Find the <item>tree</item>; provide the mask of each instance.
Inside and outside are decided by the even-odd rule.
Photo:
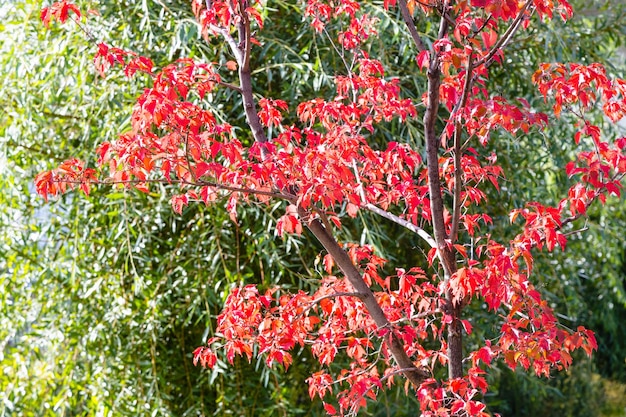
[[[598,101],[606,117],[616,122],[624,116],[626,82],[609,78],[601,64],[543,64],[532,77],[542,95],[554,102],[552,110],[557,117],[567,110],[576,120],[575,143],[581,145],[577,163],[571,162],[564,168],[572,183],[566,196],[553,208],[533,201],[511,212],[511,221],[523,219],[523,231],[503,245],[479,229],[493,220],[483,209],[488,186],[498,189],[503,173],[495,154],[485,147],[496,129],[515,134],[548,127],[549,118],[522,99],[511,101],[489,92],[489,67],[504,62],[504,51],[517,33],[531,26],[533,15],[549,20],[555,13],[566,20],[573,14],[568,2],[472,2],[428,4],[402,0],[384,3],[384,9],[398,10],[415,46],[417,66],[426,72],[421,130],[425,153],[405,138],[382,144],[376,134],[389,123],[415,123],[420,102],[400,96],[401,79],[389,78],[368,42],[376,33],[375,7],[347,1],[336,3],[308,1],[306,13],[315,32],[328,38],[345,68],[335,78],[335,96],[288,103],[278,98],[255,97],[253,74],[255,30],[262,30],[266,9],[257,3],[220,1],[192,3],[205,37],[216,35],[230,47],[233,59],[218,64],[181,59],[157,72],[149,59],[100,42],[94,63],[101,75],[119,63],[127,76],[145,72],[153,84],[138,99],[132,114],[132,129],[98,148],[100,172],[74,158],[36,177],[37,190],[46,197],[77,187],[88,193],[92,183],[117,184],[147,192],[156,184],[174,184],[181,189],[170,201],[179,214],[190,201],[214,202],[226,192],[230,216],[235,222],[240,204],[284,200],[287,209],[276,225],[277,234],[304,233],[304,226],[326,251],[321,262],[326,273],[315,293],[286,294],[273,287],[261,292],[254,286],[233,289],[218,320],[218,334],[194,352],[195,361],[212,368],[217,362],[216,348],[222,349],[231,364],[235,356],[263,355],[268,364],[291,365],[293,347],[308,345],[324,369],[309,377],[309,394],[324,397],[336,386],[347,387],[336,394],[339,411],[330,402],[324,406],[330,414],[354,412],[402,374],[417,392],[423,415],[487,415],[479,397],[488,389],[484,375],[496,357],[546,376],[571,364],[571,352],[581,347],[588,355],[597,346],[592,332],[582,327],[572,330],[559,326],[549,305],[530,282],[534,250],[564,248],[577,220],[584,217],[593,201],[619,194],[626,164],[623,153],[626,138],[608,142],[587,115]],[[423,264],[390,266],[369,245],[338,241],[341,226],[364,211],[399,225],[421,237],[425,254]],[[462,315],[470,303],[483,303],[502,320],[499,330],[465,353],[462,335],[472,333],[471,318]],[[218,88],[239,93],[250,132],[238,132],[215,117],[213,95]],[[81,18],[81,11],[69,2],[57,2],[42,12],[43,22]],[[334,370],[333,364],[340,350],[352,361],[346,369]],[[416,15],[439,22],[417,31]]]

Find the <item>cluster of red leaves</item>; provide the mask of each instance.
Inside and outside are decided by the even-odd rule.
[[[54,2],[50,7],[43,8],[40,14],[40,18],[46,28],[48,28],[52,20],[57,20],[61,23],[65,23],[68,18],[70,17],[69,12],[73,12],[79,20],[82,15],[79,8],[74,4],[70,2],[66,1]]]
[[[62,194],[77,187],[88,195],[90,188],[90,183],[96,180],[96,171],[91,168],[85,168],[84,163],[76,158],[65,161],[55,169],[38,174],[35,179],[35,186],[38,193],[43,196],[46,201],[50,195],[55,195]]]
[[[488,415],[477,398],[488,390],[484,370],[499,358],[513,368],[519,365],[541,376],[570,365],[572,351],[580,348],[589,354],[597,347],[593,334],[582,327],[573,332],[560,327],[552,311],[529,280],[533,265],[532,250],[567,245],[563,227],[585,212],[593,200],[620,193],[621,179],[626,172],[625,137],[610,143],[602,140],[600,128],[585,120],[584,113],[599,99],[608,118],[617,121],[625,115],[626,81],[609,79],[600,65],[544,64],[533,78],[543,96],[555,98],[554,113],[579,105],[580,129],[573,140],[581,146],[590,145],[565,170],[570,177],[581,176],[556,208],[533,203],[511,212],[511,220],[524,219],[524,230],[505,246],[479,233],[480,224],[493,222],[478,206],[486,200],[485,185],[499,189],[499,180],[504,174],[496,155],[468,146],[459,150],[457,140],[461,128],[466,141],[475,140],[483,147],[497,128],[514,134],[548,126],[548,116],[534,112],[524,99],[514,103],[490,94],[485,87],[490,63],[502,59],[503,26],[512,21],[528,25],[532,8],[543,18],[572,16],[567,1],[530,0],[526,1],[474,0],[454,5],[456,21],[451,38],[443,37],[417,56],[418,67],[430,68],[435,55],[442,71],[439,98],[449,111],[440,142],[439,174],[443,194],[459,195],[461,233],[476,243],[470,247],[461,240],[448,242],[460,266],[447,282],[418,268],[396,269],[393,276],[380,276],[384,261],[367,246],[345,244],[346,252],[374,294],[390,325],[381,329],[371,318],[361,298],[335,268],[334,259],[328,254],[322,260],[326,274],[315,293],[287,294],[275,288],[262,293],[254,286],[233,289],[219,317],[216,335],[194,352],[194,362],[211,369],[222,355],[232,364],[236,355],[251,360],[256,351],[269,364],[291,365],[293,348],[308,346],[324,368],[308,378],[310,397],[335,394],[337,406],[325,402],[328,414],[355,412],[402,372],[392,360],[388,344],[398,339],[413,362],[431,374],[448,363],[446,331],[454,319],[445,308],[447,294],[460,306],[477,297],[503,316],[499,337],[467,355],[471,364],[465,376],[444,381],[428,378],[417,390],[423,416]],[[347,74],[335,76],[336,94],[332,99],[314,98],[294,106],[279,99],[263,98],[258,101],[260,123],[278,133],[272,141],[245,146],[228,123],[220,123],[203,102],[211,91],[224,84],[217,65],[183,58],[155,72],[150,59],[99,43],[94,63],[101,75],[117,64],[129,78],[140,71],[153,81],[133,107],[132,129],[98,148],[100,181],[95,170],[74,159],[36,177],[36,190],[46,198],[78,186],[87,193],[92,182],[109,182],[148,191],[151,181],[177,184],[181,191],[170,200],[178,214],[193,200],[214,203],[222,195],[228,195],[227,208],[234,219],[239,202],[253,197],[264,203],[276,195],[289,202],[276,227],[277,234],[301,233],[306,222],[322,217],[328,230],[341,226],[341,216],[355,217],[360,210],[373,206],[398,213],[398,218],[422,229],[432,222],[428,176],[419,151],[399,142],[391,142],[381,149],[370,146],[367,136],[375,133],[377,123],[418,117],[416,103],[401,96],[399,79],[386,77],[384,66],[360,48],[376,30],[376,20],[364,13],[358,1],[309,0],[305,11],[315,32],[329,31],[333,22],[345,23],[334,36],[355,59]],[[204,1],[192,0],[193,8],[206,36],[213,34],[227,38],[242,23],[253,21],[262,29],[261,2],[212,1],[208,10]],[[60,1],[41,13],[44,23],[67,20],[69,10],[81,17],[77,7]],[[436,12],[437,3],[406,1],[409,12]],[[329,370],[339,353],[350,359],[350,367],[331,374]],[[453,235],[452,212],[444,212],[445,235]],[[294,110],[297,125],[283,125],[284,116]],[[439,250],[433,247],[426,260],[432,266]],[[230,61],[225,68],[233,72],[241,62]],[[471,322],[462,320],[465,333],[472,333]],[[396,1],[388,0],[384,7],[396,7]],[[420,103],[429,106],[426,94]]]
[[[541,65],[532,78],[537,85],[541,93],[546,97],[551,94],[555,103],[553,107],[554,113],[559,116],[564,106],[571,106],[578,103],[584,111],[596,105],[597,100],[600,99],[606,116],[616,123],[626,115],[626,81],[620,79],[612,80],[607,76],[605,68],[599,64],[595,63],[589,65],[575,64],[563,64],[559,63],[551,64],[545,64]]]
[[[281,293],[275,288],[261,294],[253,284],[232,290],[219,317],[215,337],[210,338],[207,344],[194,352],[194,362],[211,368],[218,362],[216,351],[224,351],[228,362],[232,364],[235,356],[242,356],[251,361],[256,348],[270,367],[275,362],[287,368],[292,360],[291,351],[297,346],[308,345],[320,364],[330,366],[340,351],[352,360],[350,367],[339,372],[335,379],[325,370],[313,374],[308,380],[310,396],[323,398],[334,384],[349,386],[338,397],[340,411],[355,411],[364,406],[366,397],[375,399],[384,380],[389,387],[393,382],[394,368],[384,367],[385,375],[379,375],[380,362],[387,362],[390,356],[385,342],[379,346],[374,346],[373,339],[381,337],[387,341],[391,331],[404,340],[411,355],[424,362],[437,360],[446,361],[437,351],[424,350],[419,338],[427,338],[429,334],[440,336],[442,331],[435,323],[440,313],[436,306],[437,290],[418,267],[410,271],[398,270],[397,275],[381,278],[378,273],[383,260],[373,255],[371,248],[352,245],[347,252],[365,275],[382,289],[374,294],[394,325],[392,329],[381,329],[373,322],[363,304],[354,294],[353,289],[344,279],[331,275],[324,278],[318,290],[312,296],[301,291],[295,294]],[[325,262],[327,271],[332,272],[332,262]]]
[[[116,64],[122,65],[125,75],[128,77],[132,77],[137,71],[150,74],[154,66],[153,62],[148,57],[140,56],[133,52],[123,50],[119,48],[111,47],[103,43],[98,43],[98,51],[94,58],[94,63],[96,68],[101,76],[105,77],[107,71]]]
[[[581,181],[570,188],[567,198],[562,203],[569,202],[570,213],[574,217],[584,215],[589,205],[597,198],[604,202],[607,194],[620,196],[621,190],[621,180],[626,173],[626,156],[624,152],[626,145],[626,138],[618,138],[611,143],[603,140],[600,127],[593,124],[585,118],[584,113],[594,107],[597,103],[601,104],[606,117],[615,122],[626,117],[626,81],[619,79],[611,80],[606,74],[605,68],[598,64],[583,65],[579,64],[544,64],[533,74],[533,80],[544,97],[552,96],[555,103],[553,107],[555,114],[559,115],[564,107],[578,106],[579,128],[574,137],[575,144],[579,144],[583,138],[590,138],[594,149],[580,151],[576,162],[572,161],[566,165],[566,173],[571,177],[581,173]]]
[[[232,28],[242,23],[242,19],[256,22],[257,26],[261,29],[263,28],[263,18],[259,10],[261,1],[257,0],[247,0],[244,2],[224,0],[212,0],[208,3],[204,0],[192,0],[191,2],[194,15],[198,21],[202,26],[202,35],[206,40],[210,34],[215,34],[224,33],[224,30],[228,31]],[[210,8],[205,7],[210,3]],[[245,5],[242,10],[241,5]]]

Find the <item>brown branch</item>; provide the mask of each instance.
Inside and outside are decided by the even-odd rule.
[[[99,185],[127,185],[148,183],[161,184],[180,184],[200,187],[207,186],[216,188],[216,189],[247,194],[260,195],[282,199],[294,203],[296,202],[296,196],[281,192],[267,191],[242,187],[231,186],[210,181],[192,181],[182,180],[174,181],[166,179],[147,179],[143,180],[135,179],[129,180],[112,180],[110,181],[90,180],[88,184]],[[52,182],[60,182],[68,184],[82,184],[86,181],[57,179]]]
[[[306,223],[309,229],[333,258],[338,266],[354,289],[360,296],[370,315],[379,328],[388,328],[391,332],[387,340],[389,351],[400,368],[405,369],[403,373],[415,388],[419,387],[424,380],[430,375],[422,369],[416,367],[405,351],[402,343],[393,331],[392,326],[368,285],[364,281],[362,276],[348,255],[317,218]],[[306,218],[307,213],[304,209],[300,208],[298,210],[301,218]]]
[[[513,36],[519,28],[524,17],[526,11],[531,4],[533,0],[527,0],[520,10],[519,13],[511,24],[497,42],[493,46],[488,54],[479,60],[475,63],[475,67],[485,64],[486,65],[490,65],[498,51],[506,47],[511,40]]]
[[[213,31],[218,33],[222,36],[229,46],[239,66],[241,67],[243,63],[243,55],[241,50],[240,50],[236,40],[233,38],[227,29],[216,25],[209,25],[209,28]]]
[[[93,34],[83,26],[80,22],[75,16],[71,16],[70,19],[74,21],[74,22],[79,28],[88,38],[88,40],[92,42],[92,43],[96,43],[97,40]]]
[[[217,84],[225,87],[229,89],[231,89],[240,93],[242,92],[242,89],[238,86],[226,82],[220,81],[215,81]]]
[[[403,219],[396,215],[367,202],[367,201],[362,182],[359,174],[357,165],[355,160],[353,160],[352,165],[357,183],[357,191],[359,194],[364,208],[406,228],[419,236],[427,242],[431,248],[437,247],[436,243],[432,236],[423,229],[404,219]]]
[[[335,292],[333,293],[324,295],[310,301],[309,304],[316,304],[326,299],[340,297],[355,297],[361,299],[362,299],[362,297],[361,293],[355,292]]]
[[[455,170],[452,222],[450,236],[450,240],[452,244],[456,243],[458,236],[459,223],[460,219],[462,179],[463,173],[461,165],[461,155],[462,151],[461,136],[461,132],[462,128],[459,113],[452,116],[458,119],[455,124],[454,141],[454,166]],[[472,86],[473,80],[472,72],[474,67],[472,63],[472,53],[469,54],[466,68],[465,81],[461,100],[456,113],[462,112],[468,100],[470,90]]]
[[[439,53],[435,50],[435,55],[431,60],[427,73],[428,83],[427,97],[428,97],[427,107],[424,117],[424,125],[427,160],[427,170],[429,186],[429,194],[431,205],[431,213],[435,239],[444,274],[444,282],[447,286],[452,276],[456,271],[456,260],[446,233],[443,215],[444,209],[442,194],[442,188],[439,176],[439,151],[440,142],[435,132],[435,128],[439,107],[439,89],[441,81],[441,72],[439,60]],[[452,317],[452,321],[447,326],[448,362],[448,372],[449,378],[459,378],[463,376],[463,331],[460,319],[462,306],[455,303],[451,290],[446,289],[446,302],[444,309],[445,314]],[[442,16],[439,27],[438,40],[446,36],[450,24],[445,17],[449,9],[449,0],[445,0],[442,7]]]
[[[239,73],[242,101],[247,122],[252,132],[255,141],[261,145],[261,157],[265,160],[268,152],[265,145],[268,141],[264,128],[257,113],[256,104],[253,94],[252,81],[250,63],[251,41],[251,31],[249,19],[245,10],[241,9],[240,14],[241,18],[237,28],[239,37],[239,44],[236,49],[241,53],[241,61],[239,64]]]
[[[426,111],[423,117],[427,159],[427,170],[432,220],[435,240],[441,257],[445,277],[449,278],[454,273],[455,263],[454,257],[447,245],[447,238],[443,215],[444,210],[439,173],[439,141],[435,131],[435,126],[439,108],[439,90],[441,79],[441,72],[439,64],[439,53],[432,57],[427,73],[428,83],[427,95],[428,99]],[[442,39],[447,33],[448,26],[447,19],[441,18],[438,38]],[[444,5],[444,13],[448,7],[448,0]]]
[[[406,0],[398,0],[398,5],[401,11],[402,16],[405,23],[418,50],[421,52],[428,49],[423,41],[420,36],[416,28],[413,18],[410,13],[407,5]]]

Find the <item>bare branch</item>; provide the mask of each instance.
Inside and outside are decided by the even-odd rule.
[[[394,214],[384,210],[370,203],[366,203],[363,207],[368,210],[381,216],[399,225],[404,227],[409,230],[418,235],[425,241],[426,241],[431,248],[436,248],[437,246],[436,242],[432,236],[427,232],[423,229],[406,220],[401,218]]]
[[[472,72],[474,67],[472,61],[472,53],[469,54],[466,68],[465,81],[461,100],[455,114],[451,116],[457,119],[455,124],[454,139],[454,166],[455,170],[454,177],[454,184],[453,205],[452,222],[450,235],[450,239],[453,244],[457,241],[460,217],[462,180],[463,173],[461,165],[461,155],[462,151],[461,136],[462,127],[459,115],[466,105],[473,82],[473,77]]]
[[[585,227],[575,230],[569,232],[563,233],[563,236],[568,237],[572,235],[578,234],[586,231],[590,229],[588,228],[590,227],[586,226]]]
[[[417,48],[420,52],[424,51],[428,49],[423,41],[420,36],[416,28],[413,18],[410,13],[407,5],[406,0],[398,0],[398,5],[401,11],[402,16],[405,23]]]
[[[240,50],[236,40],[233,38],[227,29],[216,25],[209,25],[210,30],[220,34],[228,44],[239,66],[242,66],[243,62],[243,55],[241,50]]]
[[[333,293],[324,295],[310,301],[309,303],[313,305],[318,303],[326,299],[340,297],[355,297],[361,299],[362,297],[361,293],[355,292],[335,292]]]
[[[421,237],[433,248],[437,247],[436,243],[432,236],[423,229],[406,220],[401,218],[370,203],[368,203],[365,195],[364,190],[355,160],[353,160],[352,164],[357,184],[357,189],[361,198],[364,208],[406,228],[411,231],[417,234]]]
[[[240,93],[242,93],[242,89],[238,86],[226,82],[220,81],[216,81],[217,84],[225,87],[229,89],[231,89]]]

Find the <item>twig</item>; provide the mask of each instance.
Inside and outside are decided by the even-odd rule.
[[[519,28],[519,27],[527,9],[531,5],[533,0],[527,0],[520,10],[519,13],[515,19],[500,38],[493,46],[488,54],[481,59],[475,63],[475,67],[477,67],[484,64],[489,65],[498,51],[504,48],[510,41]]]
[[[224,82],[220,80],[220,81],[215,80],[215,82],[219,85],[223,86],[229,89],[231,89],[240,93],[242,92],[242,89],[240,87],[230,83]]]
[[[372,204],[367,202],[363,187],[355,160],[353,160],[352,163],[357,183],[357,189],[362,201],[364,208],[381,216],[404,227],[420,236],[428,243],[431,248],[436,248],[437,246],[435,241],[432,236],[423,229],[406,220],[399,217]]]
[[[426,241],[431,248],[436,248],[437,246],[436,242],[432,236],[427,232],[425,230],[406,220],[401,218],[394,214],[384,210],[370,203],[366,203],[363,207],[370,211],[375,213],[399,225],[404,227],[409,230],[418,235],[425,241]]]
[[[583,228],[565,233],[562,233],[562,235],[566,237],[576,234],[581,233],[590,229],[589,228],[588,226],[583,227]]]
[[[450,239],[453,244],[457,241],[460,217],[461,199],[461,193],[462,183],[461,178],[463,174],[461,163],[462,144],[461,143],[461,132],[462,128],[460,118],[458,114],[452,116],[458,119],[455,124],[454,141],[454,163],[455,175],[453,201],[453,205],[452,222],[450,235]],[[472,61],[472,52],[469,54],[466,69],[465,80],[462,97],[458,107],[457,113],[460,113],[466,105],[473,79],[472,72],[474,67]]]
[[[217,189],[247,194],[260,195],[278,198],[286,200],[295,204],[296,198],[294,195],[277,192],[231,186],[210,181],[191,181],[180,179],[182,180],[156,179],[146,179],[142,180],[138,179],[132,179],[130,180],[116,180],[106,181],[93,180],[89,181],[90,184],[99,185],[117,185],[150,183],[167,184],[179,184],[202,187],[205,186],[213,187]],[[53,182],[61,182],[69,184],[82,184],[86,181],[74,180],[68,180],[58,179]]]

